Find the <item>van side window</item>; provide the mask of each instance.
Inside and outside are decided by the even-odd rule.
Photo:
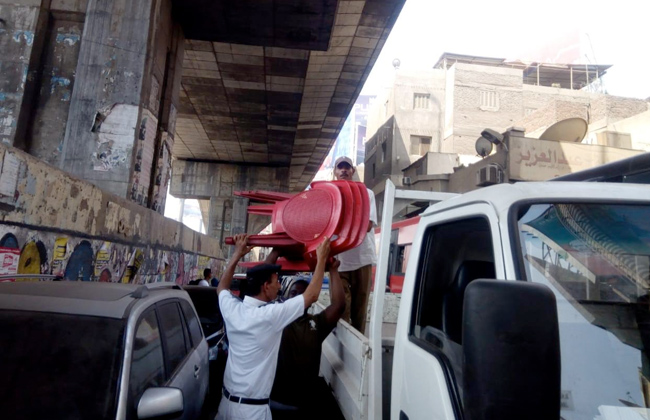
[[[179,306],[176,302],[161,304],[158,309],[162,331],[165,339],[165,351],[170,377],[186,356],[190,347],[189,340],[185,338],[187,334],[184,328]]]
[[[470,282],[479,278],[495,278],[493,243],[488,220],[481,216],[428,227],[424,236],[417,275],[410,334],[416,344],[437,356],[443,365],[447,365],[456,377],[456,383],[460,385],[462,366],[462,312],[465,289]]]
[[[162,346],[156,313],[153,309],[144,315],[138,322],[134,339],[129,385],[130,391],[130,407],[134,410],[137,405],[141,396],[148,387],[163,386],[165,381],[164,362]]]

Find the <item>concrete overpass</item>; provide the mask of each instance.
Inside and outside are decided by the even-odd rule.
[[[310,182],[335,140],[402,7],[405,0],[338,1],[334,0],[242,0],[235,2],[215,0],[0,0],[0,46],[4,52],[0,90],[0,140],[112,193],[158,212],[164,211],[168,183],[174,196],[210,199],[209,233],[217,238],[246,229],[245,202],[232,198],[234,189],[301,190]]]

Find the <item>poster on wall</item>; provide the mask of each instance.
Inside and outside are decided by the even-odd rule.
[[[20,167],[20,160],[13,153],[6,153],[5,155],[0,174],[0,195],[13,197],[15,193],[18,180],[18,174]]]
[[[131,198],[134,201],[142,205],[147,202],[154,156],[156,133],[157,135],[158,120],[149,110],[145,109],[142,112],[142,116],[138,133],[138,140],[136,143],[136,157],[132,179]]]
[[[60,237],[55,240],[53,252],[52,256],[51,273],[56,276],[64,276],[65,267],[67,256],[67,248],[68,238]]]
[[[0,266],[0,276],[13,275],[17,273],[20,256],[20,249],[8,248],[4,247],[0,247],[0,260],[2,263]],[[0,281],[14,281],[14,278],[8,278],[6,279],[1,279]]]

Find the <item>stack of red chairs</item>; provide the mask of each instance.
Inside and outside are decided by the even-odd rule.
[[[313,271],[316,264],[316,249],[325,236],[331,239],[331,254],[334,255],[359,246],[365,237],[369,218],[369,197],[364,183],[345,181],[319,181],[311,183],[311,189],[297,194],[292,194],[264,191],[252,191],[236,192],[235,194],[264,204],[250,205],[248,209],[249,214],[266,215],[271,217],[272,234],[250,235],[248,245],[278,248],[284,257],[277,260],[284,271]],[[225,244],[234,244],[233,237],[228,237]]]

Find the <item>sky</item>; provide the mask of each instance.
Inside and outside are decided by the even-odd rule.
[[[650,25],[647,18],[650,8],[649,0],[593,0],[589,1],[577,0],[514,1],[510,0],[480,1],[452,0],[407,0],[397,21],[364,87],[362,94],[377,94],[383,86],[389,86],[394,72],[392,61],[397,57],[401,62],[401,69],[416,70],[432,68],[443,52],[511,59],[529,60],[546,46],[570,44],[580,41],[580,63],[603,64],[613,65],[603,80],[606,91],[610,94],[644,99],[650,97],[650,55],[647,48],[650,43]]]

